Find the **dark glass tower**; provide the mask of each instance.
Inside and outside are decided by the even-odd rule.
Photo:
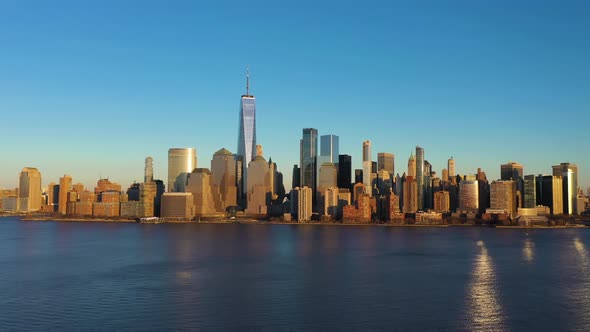
[[[424,191],[425,187],[424,176],[425,170],[424,149],[419,146],[416,146],[416,180],[417,186],[418,206],[418,210],[424,210]]]
[[[241,96],[240,109],[239,130],[237,156],[243,156],[242,189],[244,194],[247,189],[246,178],[247,180],[247,168],[249,163],[256,154],[256,116],[255,97],[249,94],[249,71],[247,71],[246,94]]]
[[[351,156],[346,154],[342,155],[339,155],[338,172],[338,187],[344,189],[350,189],[351,185],[351,179],[352,169]]]
[[[300,169],[301,173],[300,180],[301,187],[307,186],[312,189],[314,194],[316,193],[317,178],[318,137],[318,133],[317,129],[311,128],[305,128],[303,131],[303,136],[300,142]]]

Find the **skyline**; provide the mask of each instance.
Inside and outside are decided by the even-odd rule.
[[[41,172],[44,186],[67,173],[90,188],[101,177],[108,177],[126,188],[134,181],[142,181],[145,156],[154,157],[154,178],[166,180],[168,148],[193,147],[197,149],[198,167],[209,167],[214,152],[224,147],[236,154],[239,98],[244,92],[244,69],[250,64],[252,81],[251,90],[257,99],[257,143],[263,145],[267,159],[271,157],[285,177],[284,182],[289,188],[293,164],[299,164],[299,143],[302,128],[318,128],[318,136],[332,134],[340,137],[340,154],[352,155],[353,169],[361,168],[362,141],[371,140],[374,162],[378,152],[395,153],[396,173],[403,174],[410,152],[419,144],[439,177],[450,156],[455,157],[457,174],[474,174],[480,166],[491,179],[500,179],[500,165],[511,160],[523,164],[525,174],[551,174],[551,166],[567,161],[578,165],[581,189],[590,187],[590,160],[583,150],[585,124],[589,118],[588,83],[590,51],[582,39],[590,24],[584,20],[590,10],[581,2],[570,2],[567,7],[529,2],[509,6],[508,12],[499,6],[463,3],[460,7],[433,3],[428,6],[383,4],[358,8],[301,5],[290,8],[265,8],[255,1],[244,13],[211,5],[200,6],[184,3],[163,10],[152,3],[140,8],[106,2],[105,8],[93,8],[88,4],[70,4],[62,12],[39,4],[33,11],[21,4],[0,4],[0,12],[7,13],[0,22],[1,41],[8,46],[0,57],[0,107],[4,112],[0,188],[16,188],[22,167],[37,167]],[[116,8],[120,10],[103,23],[100,16]],[[249,50],[244,54],[227,54],[236,48]],[[126,22],[127,15],[137,8],[139,14]],[[161,23],[156,28],[147,24],[157,17]],[[474,21],[471,15],[482,11],[487,14]]]

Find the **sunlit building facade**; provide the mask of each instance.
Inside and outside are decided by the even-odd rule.
[[[479,213],[479,185],[477,180],[464,180],[459,183],[459,209],[461,212],[474,213]]]
[[[167,183],[168,192],[184,192],[188,176],[197,166],[197,157],[195,148],[171,148],[168,152],[168,185]]]

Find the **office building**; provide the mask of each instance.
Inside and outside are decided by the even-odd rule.
[[[243,194],[246,194],[247,188],[248,187],[247,182],[248,165],[256,155],[256,147],[257,143],[256,138],[256,106],[255,97],[249,93],[249,70],[247,70],[246,77],[246,94],[241,96],[240,107],[239,130],[237,154],[238,156],[242,156],[243,163],[242,180]]]
[[[318,146],[318,133],[317,129],[311,128],[305,128],[303,131],[303,136],[300,142],[300,183],[302,187],[308,187],[312,189],[312,193],[314,196],[317,189],[317,175],[318,167],[317,169]]]
[[[523,165],[520,164],[515,162],[509,162],[506,164],[502,164],[501,167],[501,180],[511,180],[518,181],[516,180],[521,179],[525,176],[524,175]]]
[[[434,193],[434,210],[437,212],[442,213],[446,213],[450,212],[450,195],[448,191],[438,191]]]
[[[355,178],[354,184],[360,183],[362,184],[363,182],[364,173],[363,175],[363,169],[355,169],[355,175],[354,180]]]
[[[378,171],[382,170],[386,170],[389,174],[393,176],[395,174],[394,171],[394,154],[390,153],[381,152],[379,153],[378,154],[378,164],[377,169]]]
[[[350,155],[343,154],[345,155],[339,155],[338,172],[338,187],[345,189],[350,189],[352,181],[351,177],[352,173],[352,160]]]
[[[58,212],[65,215],[67,212],[67,194],[72,188],[72,177],[68,175],[64,175],[64,176],[60,178],[59,192],[58,205]]]
[[[188,176],[197,166],[197,157],[195,148],[171,148],[168,152],[168,192],[184,192]]]
[[[248,177],[246,183],[248,187],[247,194],[247,204],[246,213],[258,215],[267,215],[269,206],[271,202],[271,196],[270,169],[267,162],[262,155],[257,155],[250,163],[248,167]]]
[[[22,169],[19,178],[19,195],[18,193],[20,208],[20,212],[32,212],[41,210],[42,200],[42,195],[41,174],[37,168],[26,167]]]
[[[455,161],[452,156],[448,161],[448,166],[447,164],[448,175],[449,179],[453,178],[456,176]],[[444,180],[444,177],[443,178]]]
[[[180,193],[176,192],[172,193],[168,192],[163,194],[161,198],[161,217],[174,220],[191,220],[195,217],[194,213],[193,198],[191,193],[187,192]]]
[[[213,156],[211,163],[211,178],[212,193],[216,211],[221,212],[225,211],[227,207],[233,206],[237,206],[237,199],[236,172],[236,164],[234,156],[231,152],[224,148],[217,151]]]
[[[425,168],[424,149],[419,146],[416,146],[416,182],[418,189],[418,210],[424,210],[425,196],[424,198],[425,184]]]
[[[195,168],[189,175],[187,180],[186,191],[192,194],[193,201],[194,215],[201,216],[215,213],[216,209],[212,192],[212,181],[213,183],[211,172],[205,168]]]
[[[536,176],[534,175],[528,175],[524,176],[524,208],[534,208],[537,206],[536,187],[537,189],[536,182]]]
[[[459,183],[459,211],[466,213],[479,213],[479,184],[477,180],[464,180]]]
[[[293,188],[300,187],[301,181],[301,171],[299,166],[298,165],[294,165],[293,167],[292,176],[292,183],[291,188]]]
[[[408,165],[408,170],[406,176],[415,179],[416,175],[416,159],[412,151],[410,158],[409,156]]]
[[[566,162],[558,165],[552,166],[553,172],[553,176],[561,176],[563,189],[562,188],[563,196],[563,214],[576,214],[576,200],[578,188],[578,169],[577,165]]]
[[[318,161],[318,165],[320,168],[322,164],[327,163],[331,163],[338,167],[339,159],[339,137],[335,135],[322,135],[320,138],[320,155]]]
[[[407,176],[403,185],[403,213],[414,213],[418,211],[418,194],[417,183],[412,176]]]
[[[301,222],[311,221],[312,211],[312,189],[308,187],[295,187],[291,192],[291,209],[292,219]]]
[[[517,206],[516,197],[516,181],[510,180],[501,180],[499,181],[495,181],[491,183],[491,199],[490,209],[495,210],[503,210],[512,217],[516,217]]]
[[[443,169],[442,172],[442,179],[440,180],[447,182],[445,181],[450,181],[449,178],[449,173],[448,169]]]

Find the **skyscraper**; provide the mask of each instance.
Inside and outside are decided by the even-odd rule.
[[[395,174],[394,171],[394,154],[390,153],[381,152],[379,153],[378,154],[378,171],[381,170],[385,170],[390,173],[389,174],[393,176]]]
[[[455,165],[455,161],[452,156],[448,161],[448,168],[447,166],[448,171],[448,175],[449,179],[454,177],[456,176]]]
[[[68,175],[64,175],[64,176],[60,178],[59,193],[58,209],[59,213],[63,214],[65,215],[67,211],[67,199],[68,193],[71,189],[72,185],[72,177]]]
[[[577,165],[566,162],[559,165],[552,166],[553,172],[553,176],[562,176],[563,196],[563,214],[576,214],[576,202],[578,183],[578,169]]]
[[[295,164],[293,167],[292,176],[292,184],[291,188],[293,189],[297,187],[300,187],[301,179],[301,171],[299,166]]]
[[[363,162],[370,161],[368,162],[372,161],[371,156],[371,144],[370,140],[367,140],[363,142]]]
[[[517,208],[516,199],[516,181],[510,180],[492,181],[491,188],[491,192],[490,205],[491,209],[496,210],[503,210],[512,216],[516,215]]]
[[[320,157],[318,161],[318,166],[320,166],[324,163],[331,163],[338,167],[339,157],[339,137],[335,135],[322,135],[320,138]]]
[[[416,175],[416,159],[412,152],[411,155],[408,161],[408,169],[407,176],[412,178],[415,179]]]
[[[524,208],[535,208],[536,206],[537,199],[536,194],[536,176],[534,175],[526,175],[524,178]]]
[[[218,212],[223,212],[227,207],[236,205],[237,191],[235,175],[236,173],[236,163],[233,154],[224,148],[217,151],[213,156],[211,163],[211,184],[215,207]]]
[[[308,187],[312,189],[312,195],[315,195],[317,188],[317,175],[318,169],[317,165],[318,147],[318,133],[317,129],[311,128],[303,128],[303,136],[300,142],[300,170],[301,174],[300,179],[300,187]]]
[[[338,187],[345,189],[350,189],[351,183],[352,165],[351,156],[345,154],[343,155],[339,155],[338,172]]]
[[[418,209],[423,211],[424,207],[424,197],[425,183],[424,181],[425,169],[424,149],[419,146],[416,146],[416,177],[418,204]]]
[[[246,94],[241,96],[240,107],[239,130],[237,156],[243,156],[243,162],[242,183],[243,193],[246,193],[247,189],[247,168],[249,164],[256,155],[256,114],[255,97],[249,93],[249,70],[247,70],[246,81]]]
[[[523,172],[524,167],[520,164],[515,162],[509,162],[506,164],[502,164],[501,167],[501,180],[512,180],[516,181],[523,178],[524,170]]]
[[[37,168],[26,167],[22,169],[19,178],[19,188],[20,208],[20,212],[26,212],[37,211],[41,209],[42,198],[41,175]]]
[[[479,185],[477,180],[464,180],[459,183],[459,208],[462,212],[466,212],[475,213],[479,212]]]
[[[168,192],[184,192],[188,176],[197,166],[196,148],[171,148],[168,152]]]
[[[153,158],[149,156],[145,158],[144,178],[144,183],[148,183],[153,181]]]

